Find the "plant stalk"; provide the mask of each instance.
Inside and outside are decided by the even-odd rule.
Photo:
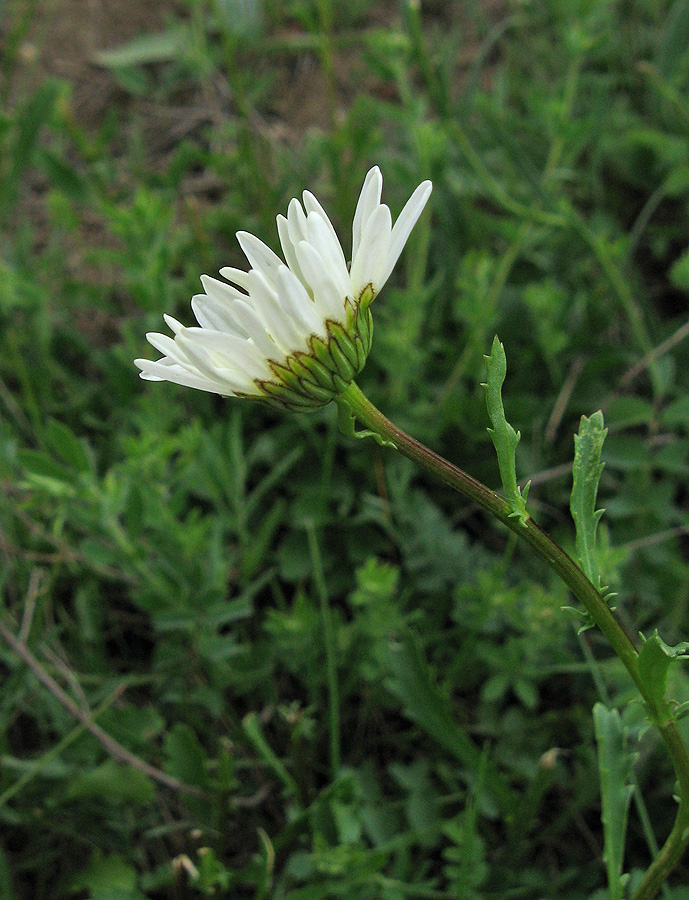
[[[562,548],[530,518],[524,522],[512,515],[506,501],[492,490],[407,434],[385,417],[366,397],[353,381],[338,400],[346,405],[363,426],[393,445],[401,454],[440,479],[463,496],[477,504],[508,527],[533,548],[565,583],[603,633],[624,665],[645,702],[650,716],[658,728],[671,758],[678,779],[680,800],[675,824],[665,844],[645,874],[631,900],[652,900],[689,844],[689,752],[675,724],[657,706],[655,700],[641,678],[636,647],[602,596],[582,570]]]

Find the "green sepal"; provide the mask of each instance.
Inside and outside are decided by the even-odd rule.
[[[595,509],[598,486],[604,465],[601,461],[602,448],[607,434],[602,412],[598,411],[590,417],[582,416],[578,434],[574,435],[575,451],[573,467],[573,483],[570,507],[576,530],[576,547],[582,568],[589,579],[600,592],[602,588],[596,553],[596,533],[598,524],[604,511]]]
[[[353,331],[360,336],[363,342],[366,357],[370,351],[373,334],[373,319],[369,308],[370,300],[365,306],[361,306],[356,310]],[[367,294],[365,290],[362,298]]]
[[[338,423],[340,430],[345,436],[360,439],[371,437],[381,446],[385,446],[395,448],[394,442],[387,440],[377,433],[369,430],[356,431],[356,418],[348,404],[343,399],[337,399],[336,401],[338,412]]]
[[[372,345],[373,335],[373,319],[370,310],[366,309],[363,313],[362,336],[365,342],[365,349],[367,354],[369,353]]]
[[[329,330],[331,338],[331,350],[336,345],[346,358],[354,373],[357,374],[359,370],[359,361],[353,335],[347,332],[340,323],[329,323]]]
[[[357,373],[361,371],[363,368],[367,358],[367,354],[362,337],[357,333],[354,337],[353,342],[357,358]]]
[[[357,310],[365,313],[369,312],[369,307],[375,296],[372,284],[368,284],[361,293],[357,306]]]
[[[303,353],[297,353],[288,358],[288,363],[291,369],[299,378],[307,380],[316,385],[326,390],[334,391],[334,387],[332,381],[332,371],[313,356]]]
[[[273,361],[269,364],[278,381],[276,382],[267,381],[262,383],[263,388],[268,384],[275,385],[269,389],[275,396],[279,396],[299,406],[306,404],[315,408],[331,401],[334,395],[332,389],[328,391],[296,375],[289,369]]]
[[[510,515],[519,518],[522,525],[528,520],[529,514],[526,510],[526,501],[530,483],[521,491],[517,484],[516,471],[516,449],[521,436],[506,420],[501,392],[506,375],[506,358],[503,345],[495,335],[490,356],[485,356],[487,369],[487,382],[483,385],[486,390],[487,409],[493,428],[488,429],[498,457],[498,463],[503,487],[507,501],[511,508]]]
[[[333,366],[333,360],[330,354],[327,339],[324,339],[317,335],[313,335],[310,340],[310,346],[313,356],[330,372],[332,372]]]
[[[349,385],[357,373],[355,368],[344,351],[340,340],[331,335],[328,345],[330,353],[338,375]]]
[[[274,361],[268,363],[278,382],[261,382],[261,386],[264,390],[267,383],[275,386],[267,389],[275,396],[280,396],[283,402],[288,402],[293,406],[300,407],[307,403],[310,409],[330,403],[336,393],[330,372],[326,385],[320,384],[310,371],[311,365],[316,361],[306,356],[306,365],[297,364],[293,356],[287,359],[289,368]]]
[[[317,400],[322,404],[326,404],[332,400],[334,395],[332,389],[325,388],[319,385],[314,384],[312,380],[305,378],[300,378],[299,382],[301,390],[304,394]]]
[[[372,319],[368,305],[374,295],[368,287],[362,296],[367,300],[365,309],[349,306],[347,312],[347,325],[332,320],[326,321],[327,337],[312,334],[308,341],[308,351],[295,351],[282,362],[267,361],[276,380],[255,380],[263,395],[262,400],[272,406],[300,410],[311,410],[327,404],[345,391],[365,364],[372,338]]]
[[[269,366],[279,383],[283,384],[292,390],[300,392],[299,378],[291,370],[280,364],[274,361],[270,361]]]
[[[351,383],[351,379],[347,381],[343,379],[338,375],[334,373],[333,376],[333,382],[335,386],[338,395],[343,393],[348,388]]]
[[[675,718],[676,716],[666,698],[668,672],[671,665],[678,660],[689,659],[689,642],[682,642],[674,646],[667,645],[660,637],[656,629],[649,639],[644,639],[639,652],[638,661],[639,675],[650,696],[654,707],[651,711],[653,719],[660,725]]]
[[[316,409],[323,405],[322,401],[317,400],[295,391],[287,385],[267,380],[257,382],[266,396],[279,402],[279,404],[290,408],[304,410]]]

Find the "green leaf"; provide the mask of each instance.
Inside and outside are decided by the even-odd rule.
[[[598,750],[598,758],[601,788],[602,818],[604,833],[604,859],[606,863],[609,889],[609,900],[622,900],[626,877],[622,876],[625,841],[630,799],[634,788],[629,782],[636,754],[630,751],[627,745],[627,730],[622,724],[618,711],[607,709],[602,703],[597,703],[593,710],[594,723]]]
[[[11,868],[7,857],[0,846],[0,900],[17,900],[17,895],[13,889]]]
[[[686,250],[672,265],[669,272],[669,277],[672,284],[681,290],[686,291],[689,287],[689,250]]]
[[[274,752],[265,737],[258,717],[254,712],[247,714],[241,723],[246,736],[259,754],[262,760],[273,772],[283,784],[289,795],[299,796],[299,789],[297,784],[282,761]]]
[[[689,45],[689,0],[675,0],[666,19],[655,54],[654,62],[660,73],[667,79],[673,79],[679,72],[683,73]]]
[[[78,438],[65,424],[55,420],[51,420],[44,432],[44,437],[49,448],[65,462],[78,472],[87,472],[91,467],[91,459],[83,440]]]
[[[17,117],[19,125],[12,152],[12,169],[10,181],[15,184],[21,174],[30,163],[36,146],[41,128],[50,119],[58,93],[58,87],[55,82],[49,81],[42,84],[24,106]]]
[[[207,783],[206,766],[206,754],[193,731],[186,724],[178,723],[172,728],[165,741],[165,748],[168,759],[167,771],[175,777],[187,784],[206,788]]]
[[[386,446],[396,448],[394,442],[386,439],[377,433],[369,430],[365,430],[357,431],[355,427],[356,419],[350,408],[345,401],[336,397],[336,401],[338,412],[338,423],[340,430],[345,436],[360,439],[371,437],[381,446]]]
[[[71,892],[77,892],[88,891],[91,897],[101,900],[123,900],[143,897],[136,889],[136,870],[118,854],[104,855],[97,849],[86,867],[73,878],[69,886]]]
[[[644,641],[639,652],[638,664],[640,677],[650,694],[655,708],[652,712],[662,720],[669,721],[673,716],[669,706],[666,700],[667,678],[669,669],[673,662],[689,658],[689,642],[683,642],[675,646],[669,646],[660,637],[656,629],[652,636]]]
[[[523,524],[530,517],[526,510],[526,503],[529,487],[528,483],[522,492],[517,484],[516,471],[516,449],[521,436],[506,420],[501,392],[506,375],[506,358],[503,346],[496,335],[493,342],[490,356],[486,356],[487,374],[487,382],[483,385],[486,390],[487,409],[493,428],[488,430],[496,450],[503,489],[511,509],[511,515],[519,518]]]
[[[95,56],[96,63],[106,68],[114,68],[172,61],[179,58],[183,51],[185,44],[184,35],[181,29],[175,28],[158,33],[137,36],[129,42],[119,47],[113,49],[100,51]]]
[[[58,482],[70,483],[73,479],[73,475],[68,469],[58,462],[49,454],[43,451],[27,448],[18,451],[17,456],[20,463],[29,474],[37,476],[41,478],[52,479]]]
[[[49,149],[44,149],[39,157],[43,168],[53,184],[59,188],[62,193],[75,200],[84,200],[88,193],[88,183],[76,168],[54,151]]]
[[[628,428],[640,425],[646,425],[654,419],[654,409],[652,404],[643,398],[632,396],[624,396],[612,400],[606,408],[606,417],[609,426],[614,429]]]
[[[595,509],[598,486],[604,463],[600,461],[603,444],[607,435],[602,412],[598,411],[589,418],[582,416],[578,435],[574,435],[575,451],[573,470],[573,487],[571,496],[570,507],[576,530],[576,548],[584,572],[597,589],[601,590],[601,584],[596,555],[596,530],[603,511]]]
[[[420,649],[412,634],[407,634],[403,642],[391,644],[388,650],[388,663],[392,677],[387,685],[403,704],[405,714],[465,766],[468,771],[475,772],[481,764],[481,751],[460,726],[447,698],[435,684],[432,675]],[[511,790],[498,771],[492,766],[487,766],[486,783],[487,791],[503,810],[511,808],[515,801]]]
[[[155,795],[155,786],[149,777],[138,770],[118,763],[111,759],[92,770],[80,773],[71,779],[67,793],[68,799],[97,798],[117,801],[122,800],[134,804],[142,804],[149,803]]]
[[[661,415],[660,421],[663,426],[670,428],[676,427],[685,431],[689,430],[689,396],[681,396],[667,406]]]

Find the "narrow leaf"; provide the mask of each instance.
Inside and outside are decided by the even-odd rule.
[[[172,28],[163,32],[141,35],[137,36],[127,43],[116,48],[100,51],[95,54],[95,62],[105,68],[114,68],[171,61],[179,58],[184,50],[184,34],[180,29]]]
[[[626,878],[622,876],[625,840],[630,800],[633,790],[629,782],[636,754],[630,751],[627,745],[627,735],[617,710],[607,708],[598,702],[594,707],[593,712],[596,737],[601,788],[602,818],[604,833],[604,859],[606,864],[609,889],[609,900],[622,900]]]
[[[41,85],[26,103],[17,118],[17,128],[16,137],[12,151],[12,164],[11,179],[15,182],[30,163],[36,146],[41,129],[50,118],[58,95],[58,85],[54,82],[48,81]]]
[[[503,346],[496,335],[493,342],[490,356],[485,356],[487,368],[486,397],[488,413],[493,427],[488,429],[497,453],[500,473],[504,492],[512,510],[511,515],[519,518],[522,523],[530,517],[525,508],[529,485],[525,487],[523,494],[517,484],[516,471],[516,449],[521,436],[506,420],[501,392],[506,375],[506,358]]]
[[[590,581],[600,590],[601,584],[596,555],[596,530],[603,511],[595,509],[598,486],[603,467],[601,460],[602,447],[607,434],[602,412],[598,411],[589,418],[582,416],[578,435],[574,435],[575,451],[573,470],[573,487],[571,496],[570,507],[576,530],[576,548],[583,569]]]
[[[53,419],[48,422],[44,432],[44,438],[50,449],[72,468],[81,474],[91,469],[91,457],[84,440],[78,437],[63,423]]]
[[[469,771],[475,772],[481,766],[481,751],[457,722],[448,699],[437,686],[421,650],[412,634],[406,634],[402,642],[389,644],[387,659],[390,675],[387,685],[403,704],[404,714],[455,757]],[[515,797],[510,786],[492,764],[487,764],[485,788],[503,811],[514,809]]]

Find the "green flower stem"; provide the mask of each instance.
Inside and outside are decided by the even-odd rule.
[[[678,793],[680,800],[675,821],[669,836],[632,896],[630,900],[652,900],[657,894],[689,844],[689,764],[687,760],[687,748],[674,720],[660,726],[660,732],[673,761],[678,781]]]
[[[631,900],[649,900],[657,893],[689,842],[689,753],[674,721],[668,721],[666,713],[658,708],[654,698],[641,678],[636,647],[601,595],[582,570],[560,546],[530,518],[523,521],[511,514],[511,508],[502,497],[407,434],[392,423],[369,401],[353,381],[338,399],[347,406],[364,427],[393,445],[400,453],[443,481],[462,495],[477,504],[508,527],[532,547],[566,584],[603,633],[626,668],[645,702],[650,716],[658,727],[672,760],[678,780],[680,801],[675,824],[666,843],[646,873]]]
[[[339,775],[341,752],[339,683],[337,669],[337,655],[335,631],[333,624],[316,532],[313,523],[309,520],[306,524],[307,537],[313,566],[316,587],[319,598],[326,658],[326,670],[329,700],[329,717],[331,772],[333,780]]]

